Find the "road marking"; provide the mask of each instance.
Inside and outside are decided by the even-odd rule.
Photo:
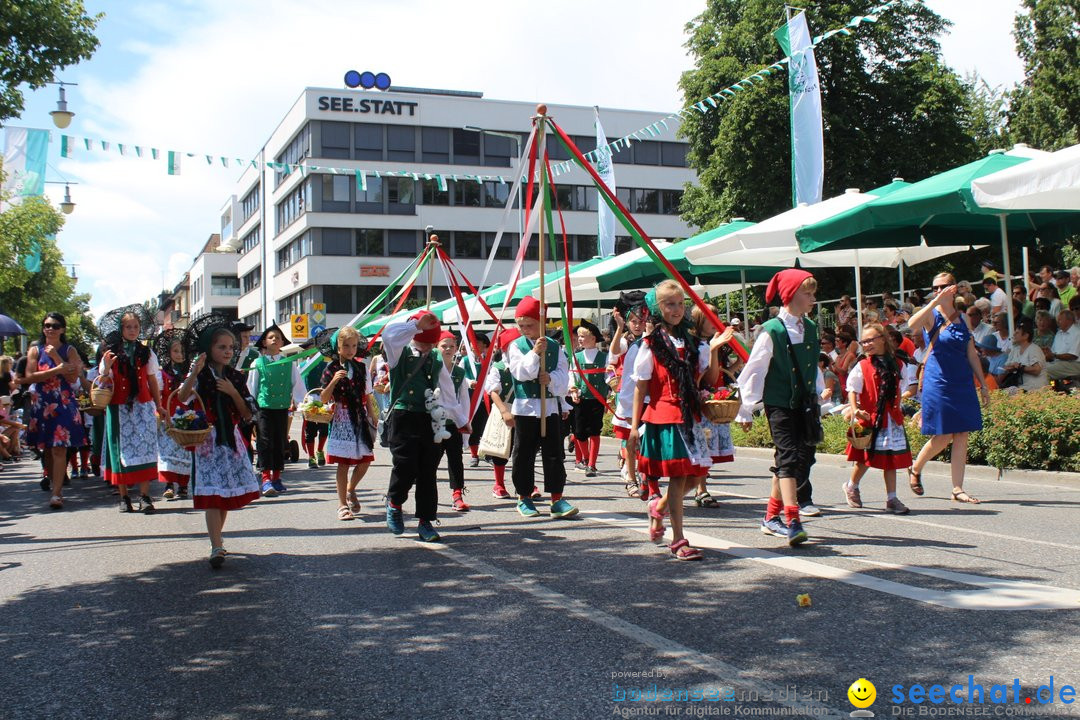
[[[747,671],[658,634],[648,629],[605,612],[581,600],[555,591],[533,580],[501,569],[484,561],[440,543],[423,543],[422,547],[439,552],[461,565],[493,578],[508,587],[531,596],[544,606],[595,624],[655,650],[662,657],[713,676],[726,685],[738,685],[739,688],[757,692],[759,696],[771,693],[773,698],[784,697],[784,688],[760,679]],[[775,700],[780,704],[801,712],[810,712],[813,717],[840,718],[847,717],[847,713],[813,700]]]
[[[931,605],[953,609],[1010,611],[1025,610],[1080,609],[1080,590],[910,566],[884,563],[871,563],[892,569],[937,577],[981,588],[977,590],[944,591],[912,586],[798,557],[783,555],[696,532],[686,530],[685,535],[694,547],[713,549],[732,556],[757,562],[771,567],[815,577],[833,580]],[[616,513],[596,511],[582,511],[582,515],[615,526],[646,534],[649,528],[640,519]]]

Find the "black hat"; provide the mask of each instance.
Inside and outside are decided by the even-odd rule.
[[[171,362],[170,358],[172,345],[177,342],[181,343],[184,350],[185,362],[191,359],[190,350],[192,346],[190,337],[191,333],[187,329],[171,328],[161,332],[151,341],[151,347],[162,365],[167,365]]]
[[[303,344],[304,348],[314,347],[318,349],[321,354],[327,357],[331,357],[335,355],[337,351],[337,333],[339,328],[327,328],[319,332],[315,337]]]
[[[254,325],[249,325],[241,321],[237,320],[231,324],[230,329],[234,334],[238,334],[241,332],[249,332],[254,329]]]
[[[265,338],[268,333],[272,331],[277,331],[287,342],[290,336],[275,322],[261,332],[258,340],[255,344],[260,350],[265,348]]]
[[[598,343],[603,341],[603,337],[599,328],[594,324],[586,320],[581,320],[576,329],[584,329],[593,335]]]
[[[475,339],[485,344],[486,345],[490,346],[490,339],[486,332],[476,331],[474,334]]]
[[[217,313],[211,313],[200,317],[191,323],[188,329],[188,356],[193,358],[196,354],[208,352],[213,335],[220,329],[231,331],[232,320]]]
[[[986,268],[990,270],[996,270],[995,266],[993,262],[989,260],[983,260],[979,266]]]
[[[147,309],[142,304],[132,304],[109,310],[101,319],[98,324],[98,330],[108,344],[114,344],[122,338],[122,318],[129,313],[138,318],[140,325],[139,340],[146,340],[154,327],[154,322]]]

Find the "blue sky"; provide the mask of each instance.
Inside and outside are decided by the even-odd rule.
[[[656,110],[659,116],[682,106],[676,78],[689,66],[683,47],[683,25],[704,6],[701,0],[668,4],[631,0],[586,3],[552,0],[538,12],[527,4],[477,0],[468,4],[420,0],[367,0],[361,4],[327,0],[181,0],[138,2],[86,0],[88,11],[107,13],[97,32],[102,44],[91,60],[61,72],[59,78],[79,85],[68,90],[69,109],[76,113],[69,134],[137,145],[243,158],[252,157],[305,86],[339,87],[345,69],[388,71],[398,85],[482,90],[487,97]],[[186,158],[180,177],[167,176],[163,163],[95,151],[59,158],[59,134],[54,134],[48,180],[70,180],[76,208],[58,239],[66,261],[77,265],[80,291],[90,293],[95,314],[125,303],[141,301],[176,283],[206,239],[217,230],[220,212],[239,172]],[[932,8],[955,23],[951,33],[941,39],[945,60],[961,73],[976,70],[992,85],[1010,85],[1023,77],[1010,32],[1020,0],[926,0]],[[47,128],[58,91],[52,86],[28,94],[24,116],[9,124]],[[47,192],[58,203],[64,187],[52,185]]]

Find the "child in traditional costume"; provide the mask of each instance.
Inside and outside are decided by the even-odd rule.
[[[722,334],[718,344],[710,343],[710,362],[709,369],[701,379],[702,389],[710,392],[734,384],[726,366],[731,353],[729,345],[735,334],[735,328],[729,325]],[[730,423],[714,423],[704,416],[701,424],[709,446],[709,452],[713,465],[733,462],[735,451],[730,430]],[[716,333],[716,329],[701,309],[695,306],[691,313],[695,336],[702,340],[713,337]],[[700,507],[716,508],[720,505],[712,496],[707,487],[708,476],[704,475],[696,479],[695,503]]]
[[[620,294],[619,306],[613,312],[613,322],[617,325],[612,340],[613,373],[619,381],[613,420],[613,433],[620,441],[621,473],[628,496],[641,498],[646,501],[661,497],[658,478],[643,476],[640,487],[636,477],[630,474],[626,451],[634,405],[635,382],[631,379],[634,363],[644,336],[652,332],[654,326],[648,319],[649,314],[645,301],[645,293],[641,291]],[[643,401],[647,405],[650,399],[646,397]]]
[[[187,354],[191,344],[186,329],[168,329],[159,334],[153,343],[154,352],[159,358],[161,390],[165,411],[171,415],[177,406],[170,402],[170,398],[186,378],[190,367],[190,359]],[[163,498],[168,501],[187,498],[192,459],[192,453],[190,449],[179,446],[167,432],[164,424],[159,424],[158,437],[158,479],[165,484]]]
[[[513,439],[515,420],[510,402],[513,395],[514,382],[506,363],[505,355],[509,344],[520,338],[520,331],[515,328],[510,328],[502,331],[497,337],[499,351],[490,364],[484,388],[492,404],[492,410],[489,414],[488,422],[496,422],[500,419],[511,429],[511,447],[513,447]],[[494,481],[492,496],[497,499],[510,499],[511,497],[505,486],[505,470],[508,463],[508,458],[491,457],[491,462],[493,467]]]
[[[261,472],[261,491],[264,496],[271,497],[286,492],[281,476],[289,443],[290,412],[303,401],[306,391],[296,363],[288,361],[279,351],[288,342],[284,332],[275,322],[261,334],[256,346],[262,351],[262,355],[252,364],[248,372],[247,385],[250,394],[255,397],[259,410],[256,416],[257,433],[256,444],[258,467]]]
[[[602,431],[605,406],[599,398],[606,398],[609,390],[606,380],[608,354],[597,347],[603,339],[599,327],[583,319],[576,330],[577,338],[581,348],[575,354],[576,363],[572,373],[574,377],[570,392],[575,405],[575,419],[574,436],[577,450],[584,460],[576,467],[585,471],[586,477],[595,477],[599,473],[596,465],[600,447],[600,436]]]
[[[452,508],[459,512],[467,512],[470,508],[463,498],[465,490],[463,454],[463,436],[453,421],[447,421],[447,431],[450,436],[437,445],[440,461],[444,453],[447,459],[449,482],[452,494]],[[470,394],[464,367],[454,363],[458,348],[458,339],[451,331],[442,330],[437,344],[437,348],[452,379],[458,406],[467,411],[470,405]]]
[[[480,376],[484,357],[487,353],[490,346],[489,338],[484,332],[474,332],[475,346],[470,353],[463,358],[460,365],[464,370],[468,388],[471,393],[479,383],[482,389],[486,379]],[[480,402],[470,424],[472,431],[468,439],[470,453],[469,468],[477,468],[479,464],[479,444],[482,437],[489,413],[486,403]]]

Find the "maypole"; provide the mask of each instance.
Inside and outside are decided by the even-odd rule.
[[[425,309],[430,310],[432,299],[432,289],[434,274],[434,263],[429,262],[428,267],[426,293],[426,302]],[[432,233],[433,227],[429,225],[426,229],[428,236],[428,241],[425,248],[434,255],[436,251],[432,248],[438,248],[440,244],[438,236]]]
[[[546,311],[544,285],[545,269],[545,234],[544,213],[540,212],[538,239],[539,243],[538,254],[539,278],[540,278],[539,291],[540,331],[545,343],[545,352],[540,357],[540,372],[545,372],[546,362]],[[547,108],[546,104],[539,104],[536,109],[536,115],[533,120],[537,130],[538,155],[541,159],[545,159],[545,136]],[[546,437],[546,397],[548,388],[546,384],[541,388],[540,397],[540,437]],[[540,168],[545,180],[541,184],[541,192],[547,192],[547,185],[550,180],[545,173],[546,164]]]

